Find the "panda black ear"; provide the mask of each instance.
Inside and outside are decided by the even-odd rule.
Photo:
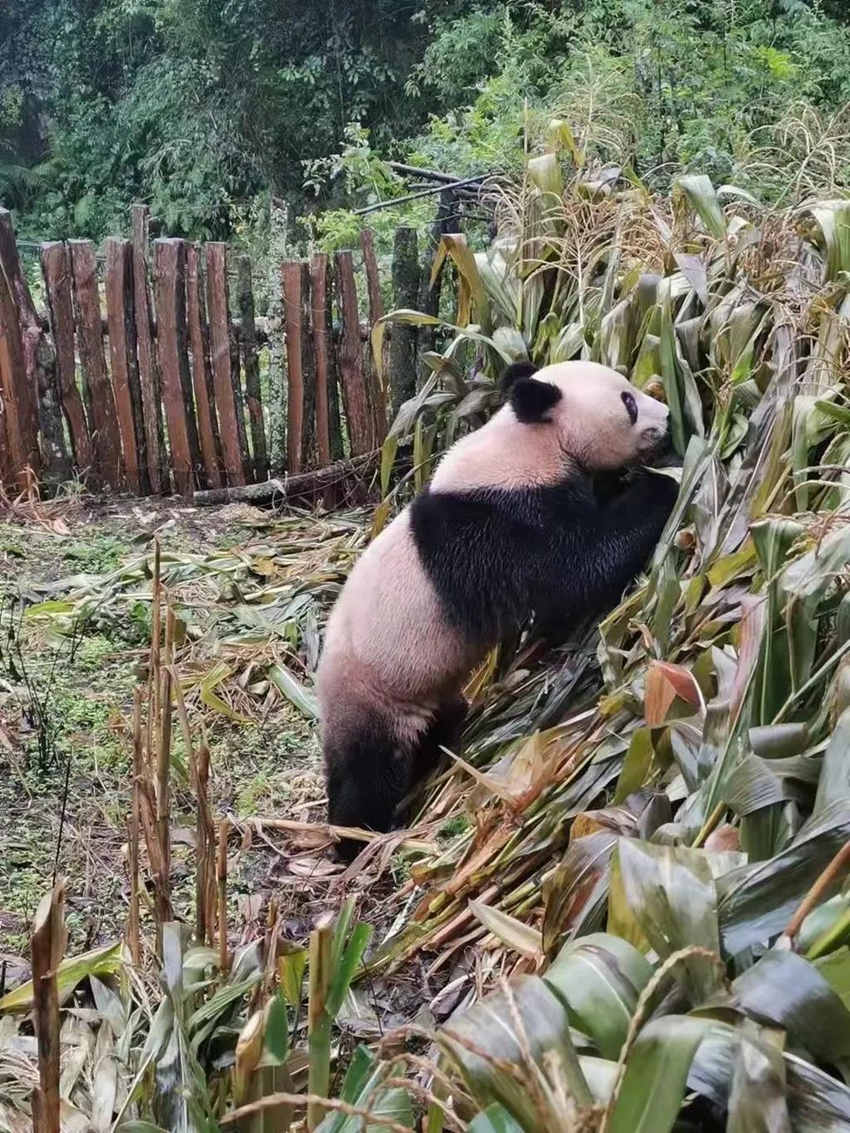
[[[510,403],[519,421],[523,423],[539,423],[548,419],[545,414],[561,399],[562,394],[558,387],[551,383],[526,377],[515,380],[510,391]]]
[[[521,360],[510,364],[505,371],[502,380],[502,389],[506,394],[518,379],[531,377],[537,371],[537,367],[529,361],[525,360]]]

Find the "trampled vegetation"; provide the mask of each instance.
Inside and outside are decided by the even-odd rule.
[[[850,484],[850,120],[837,102],[825,113],[806,100],[745,123],[720,166],[681,148],[691,129],[734,129],[740,107],[725,89],[717,122],[689,91],[694,117],[675,115],[684,69],[662,83],[672,116],[643,103],[651,129],[676,122],[669,190],[655,181],[659,143],[623,129],[635,91],[616,87],[613,64],[598,91],[588,70],[572,76],[588,99],[553,119],[551,98],[518,110],[506,75],[493,77],[452,138],[475,138],[475,122],[518,123],[530,152],[484,198],[498,232],[486,247],[448,235],[436,253],[451,263],[457,285],[439,315],[397,309],[372,334],[377,357],[385,325],[434,329],[418,394],[401,409],[384,448],[377,509],[336,515],[250,516],[251,534],[224,532],[220,546],[200,552],[141,534],[138,548],[113,547],[25,588],[25,609],[3,607],[0,742],[31,785],[51,767],[58,798],[69,742],[39,698],[44,667],[26,661],[36,641],[73,662],[94,636],[120,631],[135,666],[113,684],[119,792],[111,838],[128,838],[117,914],[88,954],[75,936],[58,973],[63,1074],[57,1092],[38,1095],[42,1113],[62,1113],[63,1128],[138,1130],[402,1129],[600,1133],[842,1131],[850,1128],[850,894],[848,499]],[[498,402],[497,379],[507,361],[528,355],[539,363],[586,356],[617,367],[668,403],[683,464],[679,502],[645,575],[616,610],[565,648],[542,655],[531,634],[493,654],[467,687],[473,708],[459,749],[427,793],[412,829],[370,841],[347,873],[327,865],[318,776],[276,825],[266,796],[238,799],[242,721],[291,720],[296,767],[314,718],[311,678],[324,618],[357,551],[410,494],[454,435],[479,424]],[[0,999],[0,1129],[30,1129],[31,1095],[41,1080],[33,1031],[34,985],[22,982]],[[844,30],[803,5],[785,29],[813,53],[762,58],[778,90],[830,100],[841,80],[823,62]],[[37,913],[32,967],[49,971],[65,951],[61,884]],[[26,561],[13,524],[63,524],[68,501],[15,503],[3,555]],[[704,5],[681,5],[682,24],[647,31],[651,48],[672,59],[709,18]],[[257,842],[278,866],[263,883],[244,868]],[[488,17],[478,11],[455,26],[480,44]],[[34,1009],[43,1035],[57,1024],[41,995]],[[543,25],[531,22],[513,41],[530,52]],[[401,476],[395,458],[403,444],[413,467]],[[605,5],[585,5],[583,19],[603,18]],[[821,89],[804,90],[818,58]],[[428,136],[450,133],[451,112]],[[344,232],[349,213],[324,218]],[[365,169],[384,169],[364,147]],[[707,60],[690,50],[696,76]]]

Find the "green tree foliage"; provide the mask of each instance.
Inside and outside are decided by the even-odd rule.
[[[753,133],[777,120],[800,98],[831,112],[850,100],[850,19],[843,0],[514,0],[491,6],[476,0],[180,0],[31,0],[0,9],[0,199],[16,208],[20,230],[42,237],[121,230],[129,199],[146,199],[170,232],[196,237],[229,237],[261,226],[267,194],[286,198],[294,215],[322,213],[304,229],[335,245],[357,228],[346,208],[401,192],[381,158],[404,157],[463,174],[522,168],[524,148],[540,145],[546,123],[556,112],[586,123],[589,144],[603,159],[626,160],[649,185],[666,185],[676,170],[698,168],[721,180],[732,179],[756,143]],[[406,219],[425,217],[419,206]]]

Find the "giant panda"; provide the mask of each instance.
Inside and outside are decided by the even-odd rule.
[[[536,369],[528,362],[514,363],[504,375],[505,403],[484,426],[456,442],[441,459],[430,484],[368,547],[353,569],[330,615],[317,677],[330,824],[388,831],[402,818],[398,805],[439,762],[441,745],[452,746],[467,709],[461,690],[470,673],[492,647],[519,629],[532,615],[548,636],[563,635],[588,616],[612,607],[646,562],[665,525],[678,492],[674,479],[634,467],[613,491],[609,480],[625,469],[650,462],[669,446],[668,407],[634,387],[616,371],[595,363],[577,360]],[[357,843],[343,842],[337,850],[349,860]],[[604,493],[596,490],[597,476],[609,481]]]

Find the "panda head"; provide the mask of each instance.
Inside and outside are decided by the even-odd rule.
[[[508,367],[503,380],[507,400],[517,421],[533,429],[554,430],[560,450],[590,472],[609,470],[649,461],[669,443],[669,410],[664,404],[642,392],[613,369],[587,361],[571,361],[536,369],[530,362],[517,362]]]

